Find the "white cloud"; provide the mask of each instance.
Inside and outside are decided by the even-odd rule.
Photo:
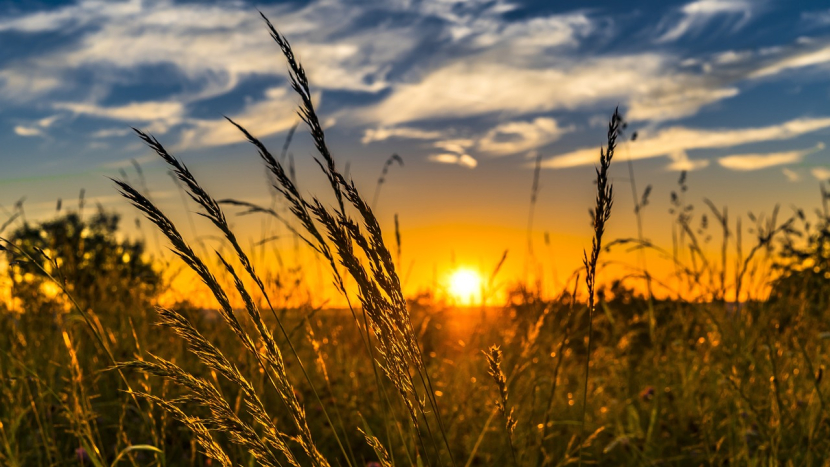
[[[822,167],[816,167],[811,169],[810,173],[818,180],[822,181],[826,181],[830,180],[830,168]]]
[[[27,84],[33,91],[68,87],[74,84],[67,76],[80,67],[91,67],[105,74],[117,70],[134,70],[141,66],[162,64],[175,66],[192,82],[186,98],[199,99],[220,94],[235,88],[242,79],[255,74],[285,76],[287,68],[280,62],[279,49],[269,37],[262,21],[255,12],[241,3],[233,2],[208,6],[200,4],[177,4],[169,0],[106,2],[98,0],[81,0],[77,4],[15,17],[0,22],[0,31],[44,32],[74,30],[78,39],[70,41],[60,50],[15,64],[1,76],[9,88],[27,85],[18,77],[33,67],[39,72],[33,75],[55,77],[47,81]],[[383,77],[394,58],[405,53],[416,44],[412,27],[393,28],[380,25],[371,31],[343,33],[359,15],[360,10],[339,2],[318,3],[296,10],[283,6],[265,8],[266,12],[291,42],[303,62],[314,86],[318,88],[378,91],[387,87]]]
[[[456,62],[429,72],[418,81],[397,86],[392,94],[376,106],[358,112],[359,117],[368,122],[380,122],[387,125],[437,118],[454,118],[490,114],[498,112],[516,115],[566,108],[571,109],[596,103],[617,101],[631,95],[644,96],[655,80],[670,81],[670,76],[663,77],[665,69],[661,55],[645,54],[639,56],[602,58],[561,65],[557,68],[522,68],[508,63],[486,60]]]
[[[272,88],[266,93],[267,100],[250,104],[243,109],[239,114],[230,116],[234,121],[247,129],[253,135],[258,138],[263,138],[276,133],[287,130],[297,122],[296,107],[290,90],[283,88]],[[184,130],[176,149],[193,149],[205,147],[224,145],[244,141],[244,137],[238,129],[223,119],[204,120],[190,119],[185,123],[190,126]],[[312,96],[316,106],[320,102],[319,93]],[[265,114],[269,118],[262,118]]]
[[[446,164],[454,164],[471,169],[476,167],[478,163],[476,159],[467,154],[457,154],[444,153],[440,154],[431,155],[427,158],[431,161]]]
[[[585,37],[594,31],[595,27],[593,22],[584,14],[572,14],[544,17],[514,22],[490,21],[485,24],[479,24],[478,30],[474,32],[468,30],[466,34],[475,34],[475,39],[471,42],[478,47],[490,47],[507,45],[521,55],[531,56],[544,49],[574,46],[578,45],[580,39]]]
[[[37,121],[37,125],[43,128],[48,128],[52,126],[56,121],[62,118],[62,115],[56,114],[51,116],[42,118]]]
[[[157,101],[131,103],[120,106],[104,107],[93,104],[79,103],[57,103],[54,107],[78,114],[123,121],[132,123],[141,122],[143,131],[155,134],[166,133],[173,125],[183,127],[176,149],[192,149],[229,144],[245,140],[240,132],[223,118],[209,119],[198,119],[187,117],[184,105],[179,102]],[[265,93],[265,100],[251,102],[232,118],[258,137],[265,137],[288,129],[297,122],[296,104],[292,90],[282,87],[268,89]],[[91,135],[96,138],[104,138],[129,134],[129,128],[107,128],[95,132]],[[321,93],[316,93],[314,97],[315,105],[319,105]]]
[[[15,134],[26,137],[41,136],[46,136],[44,130],[50,127],[58,120],[62,117],[59,113],[51,116],[42,118],[34,121],[34,125],[15,125],[14,130]]]
[[[437,139],[442,137],[443,133],[439,131],[429,131],[416,128],[404,127],[394,127],[392,128],[381,127],[374,129],[366,129],[361,140],[362,144],[367,144],[378,141],[383,141],[392,138],[415,139]]]
[[[519,121],[504,123],[497,126],[486,133],[483,138],[478,141],[478,149],[497,155],[512,154],[540,147],[556,140],[564,133],[573,128],[560,128],[557,121],[551,118],[540,117],[528,122]]]
[[[700,149],[725,148],[764,141],[783,140],[830,127],[830,117],[823,118],[807,118],[791,120],[780,124],[763,127],[732,129],[696,129],[677,126],[663,129],[653,134],[643,131],[637,141],[629,146],[629,153],[632,160],[666,156],[687,150]],[[562,168],[593,164],[598,160],[599,150],[598,147],[577,150],[545,160],[542,165],[549,168]]]
[[[47,32],[59,30],[64,30],[96,22],[102,19],[123,16],[131,16],[141,12],[143,2],[139,0],[119,1],[86,0],[74,5],[70,5],[46,11],[40,11],[5,19],[0,21],[0,31],[41,32]]]
[[[132,131],[128,128],[104,128],[106,129],[97,130],[90,135],[94,138],[106,138],[124,136],[128,135]]]
[[[394,138],[434,140],[449,137],[453,132],[418,129],[415,121],[488,116],[506,122],[481,135],[476,150],[497,155],[530,150],[555,141],[565,130],[535,116],[543,112],[576,110],[593,112],[619,104],[627,110],[627,120],[659,122],[694,115],[703,108],[738,95],[741,83],[795,69],[830,63],[830,42],[824,39],[764,51],[724,50],[707,57],[680,57],[669,51],[632,51],[586,58],[578,47],[589,37],[614,38],[614,22],[590,10],[525,19],[505,19],[505,14],[519,7],[508,0],[455,0],[391,1],[357,7],[342,0],[322,0],[302,6],[270,6],[264,10],[290,41],[309,74],[313,89],[384,93],[380,102],[363,107],[349,106],[337,112],[340,121],[353,126],[370,125],[361,140],[364,144]],[[139,121],[163,131],[179,125],[184,129],[180,143],[194,146],[219,144],[239,140],[221,119],[197,119],[188,113],[194,103],[234,90],[251,77],[284,78],[287,67],[256,13],[239,1],[206,5],[162,0],[78,0],[77,4],[0,19],[0,30],[30,33],[61,32],[68,37],[63,46],[6,63],[0,73],[0,99],[30,103],[52,92],[59,96],[58,109],[126,122]],[[738,29],[755,15],[760,3],[749,0],[697,0],[678,9],[660,25],[661,41],[695,35],[715,22],[725,28]],[[101,105],[114,83],[133,84],[142,79],[147,66],[174,67],[183,92],[115,107]],[[264,136],[285,129],[297,99],[264,97],[251,100],[240,114]],[[368,14],[387,15],[391,12],[409,20],[365,23]],[[425,59],[421,47],[433,40],[450,43]],[[77,69],[91,82],[79,82]],[[664,155],[686,149],[672,146]],[[254,110],[266,112],[254,118]],[[70,94],[81,96],[73,103]]]
[[[458,153],[460,154],[466,152],[467,149],[471,147],[475,144],[473,140],[469,139],[458,138],[460,139],[452,139],[439,141],[434,143],[434,146],[443,150]]]
[[[804,157],[808,155],[824,149],[824,143],[819,143],[816,147],[804,150],[799,150],[759,154],[741,154],[722,157],[718,159],[718,163],[722,166],[731,170],[746,171],[757,170],[770,167],[800,162]]]
[[[640,53],[582,58],[566,54],[549,58],[542,54],[532,63],[497,53],[476,55],[463,60],[441,65],[403,83],[393,84],[391,94],[376,105],[354,111],[357,121],[388,126],[433,119],[447,119],[500,114],[510,117],[559,110],[589,109],[620,104],[629,109],[626,116],[630,121],[662,121],[694,115],[702,108],[738,95],[740,91],[738,85],[760,66],[755,57],[738,56],[723,63],[706,63],[702,65],[683,65],[679,58],[663,52]],[[796,53],[795,49],[763,59],[763,64],[772,64],[787,60]]]
[[[745,0],[697,0],[683,6],[675,15],[674,20],[669,20],[664,23],[673,23],[656,41],[661,42],[667,42],[674,41],[684,36],[697,34],[716,17],[723,17],[732,20],[732,30],[737,31],[749,21],[752,15],[752,2]]]
[[[144,102],[135,102],[119,106],[104,107],[93,104],[81,103],[57,103],[53,106],[58,109],[71,111],[72,113],[117,120],[145,122],[158,121],[177,123],[181,120],[184,114],[184,106],[181,102],[167,101],[148,101]]]
[[[428,160],[435,162],[447,164],[455,164],[472,169],[478,165],[478,161],[467,153],[468,148],[472,147],[475,143],[473,140],[460,138],[456,139],[444,140],[433,143],[434,147],[442,149],[447,152],[432,155],[428,156]]]
[[[15,68],[8,68],[0,70],[0,97],[9,101],[16,102],[26,101],[43,95],[60,87],[63,83],[58,77],[51,75],[41,73],[38,66],[31,64],[19,65]]]
[[[691,160],[688,156],[686,152],[682,150],[678,150],[667,155],[672,162],[666,168],[666,170],[673,171],[692,171],[704,168],[708,166],[710,161],[705,159],[697,160]]]
[[[659,83],[649,92],[641,97],[632,99],[629,104],[628,118],[635,121],[650,120],[669,120],[694,115],[704,106],[735,96],[739,93],[738,89],[733,87],[722,88],[714,87],[708,87],[691,76],[679,75],[676,80],[667,80]]]
[[[793,51],[763,65],[749,74],[749,77],[754,79],[766,77],[780,73],[788,70],[797,69],[818,65],[826,65],[830,60],[830,46],[823,46],[816,48],[809,48],[806,50],[801,50]]]
[[[14,129],[15,134],[20,135],[18,136],[28,137],[43,136],[43,133],[41,129],[35,127],[19,126],[15,126]]]

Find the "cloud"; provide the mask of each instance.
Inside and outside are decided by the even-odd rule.
[[[578,39],[587,36],[595,30],[595,23],[585,14],[580,12],[508,21],[503,18],[506,14],[518,9],[519,5],[503,0],[440,0],[418,2],[416,8],[422,17],[438,18],[446,24],[447,34],[452,42],[464,44],[474,50],[496,47],[507,46],[519,54],[535,55],[542,49],[572,46],[578,45]],[[401,7],[402,11],[411,11],[414,7],[406,2]]]
[[[658,38],[656,42],[669,42],[677,40],[685,36],[698,34],[717,17],[725,17],[731,21],[732,31],[737,31],[749,21],[752,15],[752,3],[744,0],[698,0],[682,6],[679,11],[672,15],[674,19],[663,22],[673,24]]]
[[[727,129],[696,129],[678,126],[666,128],[649,135],[645,130],[635,143],[631,144],[629,148],[630,157],[635,160],[669,155],[688,150],[724,148],[765,141],[784,140],[830,127],[830,117],[822,118],[806,118],[791,120],[780,124],[753,128]],[[551,158],[543,162],[543,167],[554,168],[562,168],[594,164],[598,159],[599,151],[597,147],[577,150]]]
[[[128,128],[104,128],[106,129],[101,129],[94,132],[90,135],[94,138],[105,138],[125,136],[129,134],[132,131]]]
[[[830,44],[825,41],[801,43],[760,52],[727,50],[702,59],[684,60],[667,52],[635,52],[617,55],[600,55],[588,59],[567,53],[548,56],[540,54],[532,64],[516,56],[489,52],[468,56],[465,60],[439,64],[401,82],[390,83],[391,93],[378,103],[355,111],[356,122],[391,126],[434,119],[451,119],[497,115],[512,117],[564,110],[588,110],[619,104],[629,109],[626,116],[630,121],[665,121],[695,115],[703,108],[739,95],[743,84],[789,70],[830,64]]]
[[[439,141],[434,143],[434,146],[443,150],[458,153],[460,154],[466,152],[468,148],[472,147],[476,143],[470,139],[458,138],[460,139],[452,139]]]
[[[428,156],[428,160],[435,162],[447,164],[454,164],[471,169],[476,167],[478,164],[477,160],[467,154],[459,154],[443,153]]]
[[[33,64],[28,64],[21,66],[19,65],[15,68],[9,68],[0,70],[0,97],[11,102],[23,102],[41,96],[58,88],[64,83],[57,76],[46,75],[39,72],[39,68]]]
[[[749,78],[757,79],[766,77],[780,73],[789,70],[830,63],[830,45],[816,47],[815,46],[802,50],[797,50],[783,55],[760,66],[749,74]]]
[[[146,102],[134,102],[126,105],[105,107],[93,104],[79,103],[57,103],[53,105],[57,109],[66,110],[78,114],[123,121],[136,121],[145,122],[160,121],[174,123],[180,122],[184,114],[184,106],[181,102],[167,101],[148,101]]]
[[[46,11],[38,11],[15,17],[0,20],[0,31],[16,31],[30,33],[72,29],[112,17],[132,15],[140,13],[142,5],[141,0],[132,0],[125,2],[119,2],[96,0],[90,0]]]
[[[245,140],[240,132],[223,118],[209,119],[187,118],[184,105],[179,102],[157,101],[129,103],[121,106],[102,107],[94,104],[66,103],[55,104],[56,108],[70,111],[77,114],[128,122],[144,122],[143,129],[150,133],[165,133],[173,126],[181,126],[182,130],[176,149],[192,149],[229,144]],[[265,100],[251,102],[231,118],[258,137],[265,137],[288,129],[297,122],[296,104],[291,90],[281,87],[265,90]],[[92,133],[93,138],[105,138],[129,134],[128,128],[107,128]],[[320,92],[312,96],[317,106],[320,102]]]
[[[551,118],[540,117],[528,122],[522,121],[509,122],[501,124],[490,130],[478,142],[477,146],[479,150],[497,155],[512,154],[540,147],[556,140],[564,133],[573,129],[559,127],[557,121]]]
[[[15,126],[14,129],[15,134],[20,135],[18,136],[28,137],[43,136],[43,133],[41,129],[35,127],[19,126]]]
[[[150,65],[173,65],[191,82],[186,97],[200,99],[221,94],[233,89],[246,77],[256,75],[286,76],[286,68],[277,62],[280,52],[266,32],[261,19],[240,1],[212,5],[180,4],[167,0],[112,2],[81,0],[77,4],[18,16],[0,22],[0,31],[45,32],[71,32],[71,39],[59,50],[13,64],[8,74],[26,75],[25,70],[35,68],[43,75],[56,78],[39,83],[31,90],[65,88],[77,84],[70,78],[76,69],[94,69],[96,75],[107,75],[119,70],[133,70]],[[360,16],[361,11],[340,2],[320,2],[298,9],[283,5],[264,9],[297,50],[315,87],[376,92],[386,87],[384,76],[394,57],[404,54],[416,44],[410,26],[395,28],[380,25],[370,31],[349,29]],[[24,85],[16,76],[1,76],[8,87]]]
[[[808,155],[824,149],[824,143],[819,143],[816,147],[804,150],[799,150],[759,154],[748,154],[732,155],[719,158],[718,163],[722,166],[731,170],[746,171],[757,170],[770,167],[800,162],[804,157]]]
[[[428,73],[415,82],[398,85],[392,94],[377,105],[358,112],[358,117],[367,122],[378,122],[389,125],[439,118],[455,118],[486,115],[501,112],[510,116],[564,109],[573,109],[605,103],[615,103],[621,100],[631,101],[633,118],[649,118],[656,116],[679,116],[692,114],[701,106],[738,92],[730,89],[699,90],[705,87],[700,78],[689,74],[671,74],[668,57],[657,54],[640,54],[629,56],[605,57],[559,64],[555,67],[524,68],[508,63],[485,60],[466,61],[449,64]],[[677,105],[675,110],[669,109],[668,104]]]
[[[822,167],[816,167],[811,169],[810,173],[818,180],[822,181],[826,181],[830,180],[830,168]]]
[[[366,129],[361,140],[362,144],[368,144],[372,142],[383,141],[392,138],[415,139],[437,139],[443,137],[443,133],[439,131],[429,131],[416,128],[406,127],[394,127],[392,128],[381,127],[374,129]]]
[[[672,162],[666,168],[666,170],[673,171],[692,171],[704,168],[708,166],[710,161],[708,160],[690,160],[686,152],[682,150],[679,150],[667,155]]]
[[[830,10],[825,10],[815,11],[805,11],[801,13],[801,20],[806,23],[812,26],[823,26],[830,25]]]
[[[267,100],[247,105],[239,114],[231,116],[234,121],[247,129],[253,135],[258,138],[263,138],[291,128],[297,121],[296,106],[293,100],[293,96],[287,88],[271,88],[266,93]],[[246,140],[240,131],[225,119],[190,119],[186,121],[187,128],[183,130],[177,149],[192,149],[230,144]],[[317,92],[313,97],[314,105],[319,105],[321,95]],[[265,114],[269,118],[262,118]]]
[[[395,138],[434,140],[450,137],[453,131],[419,129],[420,121],[480,118],[487,126],[464,133],[478,136],[478,145],[468,146],[484,154],[501,155],[531,150],[555,141],[568,130],[542,114],[575,110],[593,113],[618,104],[628,109],[626,119],[635,122],[663,122],[696,114],[705,108],[738,95],[745,83],[791,70],[830,63],[830,38],[760,50],[724,50],[685,58],[666,48],[644,51],[634,45],[586,57],[586,44],[616,40],[622,18],[603,16],[600,10],[579,10],[573,13],[528,17],[514,14],[521,6],[508,0],[400,0],[356,5],[343,0],[323,0],[304,4],[267,6],[263,9],[289,39],[307,71],[315,92],[345,91],[346,99],[332,99],[331,113],[356,130],[364,144]],[[220,119],[204,119],[192,112],[222,105],[208,99],[231,92],[255,95],[237,115],[264,137],[289,127],[297,99],[259,95],[263,87],[283,84],[287,68],[255,12],[243,2],[220,2],[207,5],[167,0],[79,0],[74,4],[0,18],[0,41],[4,31],[19,34],[62,34],[60,46],[30,51],[28,55],[0,62],[0,103],[60,102],[49,108],[121,122],[138,121],[160,131],[181,130],[179,143],[191,148],[239,141],[235,131]],[[760,4],[747,0],[697,0],[678,8],[659,25],[659,39],[666,42],[702,33],[713,24],[736,31],[756,15]],[[104,99],[118,97],[119,87],[145,83],[148,68],[170,74],[177,90],[119,106],[104,105]],[[659,155],[673,154],[688,147],[669,144]],[[118,135],[101,128],[100,138]]]
[[[782,172],[785,176],[790,182],[795,182],[800,181],[801,177],[799,173],[793,170],[786,168],[782,168]]]
[[[42,137],[47,136],[45,130],[52,126],[57,121],[63,117],[59,114],[55,114],[47,117],[44,117],[34,121],[32,125],[15,125],[14,130],[15,134],[25,137],[43,136]]]
[[[101,106],[90,103],[81,103],[61,102],[53,104],[53,108],[69,111],[77,115],[84,115],[98,118],[122,121],[134,125],[142,124],[143,130],[151,133],[160,134],[166,133],[170,128],[183,122],[185,118],[185,107],[181,102],[169,101],[147,101],[143,102],[135,102],[119,106]],[[99,133],[96,137],[105,137],[115,135],[110,131],[104,129],[103,133]]]
[[[478,165],[478,161],[467,153],[468,148],[474,146],[475,142],[470,139],[452,139],[435,142],[433,146],[448,152],[446,152],[428,156],[428,160],[435,162],[447,164],[456,164],[470,169],[474,168]]]

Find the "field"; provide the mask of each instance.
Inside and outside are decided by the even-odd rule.
[[[675,196],[677,242],[667,251],[642,239],[611,239],[604,235],[606,224],[632,214],[615,212],[608,170],[619,161],[613,157],[624,123],[617,112],[610,117],[605,147],[597,155],[594,238],[586,238],[585,264],[555,296],[544,295],[532,284],[512,283],[504,303],[460,308],[431,294],[404,297],[391,235],[383,235],[365,194],[359,193],[330,154],[305,74],[284,37],[268,23],[272,36],[287,59],[301,114],[318,150],[319,166],[331,185],[331,203],[300,191],[278,157],[233,120],[258,153],[282,198],[283,212],[248,204],[256,215],[275,216],[289,224],[298,240],[321,257],[332,282],[350,302],[346,308],[319,308],[319,301],[298,299],[290,271],[274,271],[254,259],[225,219],[229,203],[215,200],[183,164],[152,136],[138,131],[138,136],[169,165],[199,213],[208,219],[227,246],[218,253],[191,243],[139,187],[117,180],[114,187],[153,223],[176,255],[175,264],[150,264],[142,244],[116,241],[117,220],[112,214],[71,212],[50,223],[31,225],[9,218],[3,249],[8,261],[6,281],[13,297],[0,313],[0,464],[5,465],[143,465],[458,466],[662,465],[683,466],[766,465],[807,466],[830,465],[830,421],[825,403],[830,281],[830,219],[825,192],[815,216],[801,211],[754,219],[752,247],[743,249],[742,228],[712,204],[708,207],[712,225],[698,227],[681,195]],[[667,280],[641,269],[625,280],[603,277],[602,258],[609,248],[647,251],[674,264],[675,275]],[[154,308],[170,283],[168,270],[185,266],[201,282],[210,306],[185,301]],[[709,252],[701,242],[710,229],[723,245]]]

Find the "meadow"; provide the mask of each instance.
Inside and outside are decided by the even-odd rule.
[[[634,222],[648,203],[648,190],[635,194],[636,213],[615,212],[609,170],[626,170],[613,153],[625,127],[619,112],[610,116],[606,144],[596,154],[596,196],[591,207],[594,238],[586,238],[584,263],[556,295],[544,294],[533,284],[513,282],[503,303],[460,308],[429,293],[405,298],[399,276],[395,235],[384,234],[364,193],[360,193],[331,154],[312,99],[312,86],[287,41],[266,19],[266,26],[288,63],[292,86],[300,101],[300,114],[315,143],[319,168],[330,183],[331,193],[308,196],[298,189],[291,170],[250,132],[230,119],[266,167],[281,198],[279,209],[214,198],[160,140],[137,130],[137,136],[171,168],[193,206],[224,240],[225,248],[213,252],[187,238],[140,187],[120,179],[113,186],[153,224],[176,258],[168,265],[151,261],[141,242],[117,240],[118,215],[77,208],[41,224],[26,223],[17,213],[3,225],[7,285],[13,298],[0,313],[0,464],[10,466],[115,465],[152,466],[559,466],[563,465],[830,466],[830,422],[825,402],[830,284],[830,197],[822,188],[819,210],[753,217],[747,228],[710,203],[697,211],[685,198],[685,173],[673,194],[675,243],[666,249],[639,238],[613,239],[604,235],[608,222]],[[259,261],[240,241],[227,220],[228,211],[241,208],[283,223],[305,248],[315,251],[348,307],[322,308],[319,301],[297,298],[303,271],[281,271]],[[673,264],[672,278],[658,277],[636,263],[626,277],[603,277],[603,256],[611,248],[648,253]],[[166,307],[153,306],[170,285],[168,269],[190,269],[211,299],[209,307],[184,300]]]

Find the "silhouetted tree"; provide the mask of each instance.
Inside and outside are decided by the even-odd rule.
[[[159,290],[162,278],[146,257],[143,241],[119,240],[117,233],[120,216],[101,210],[87,221],[77,213],[69,213],[52,220],[33,225],[26,223],[13,232],[9,240],[26,254],[9,247],[9,273],[12,283],[12,293],[26,312],[49,310],[56,311],[56,306],[63,306],[64,299],[43,271],[47,272],[64,285],[81,307],[99,312],[121,312],[132,307],[145,305]]]

